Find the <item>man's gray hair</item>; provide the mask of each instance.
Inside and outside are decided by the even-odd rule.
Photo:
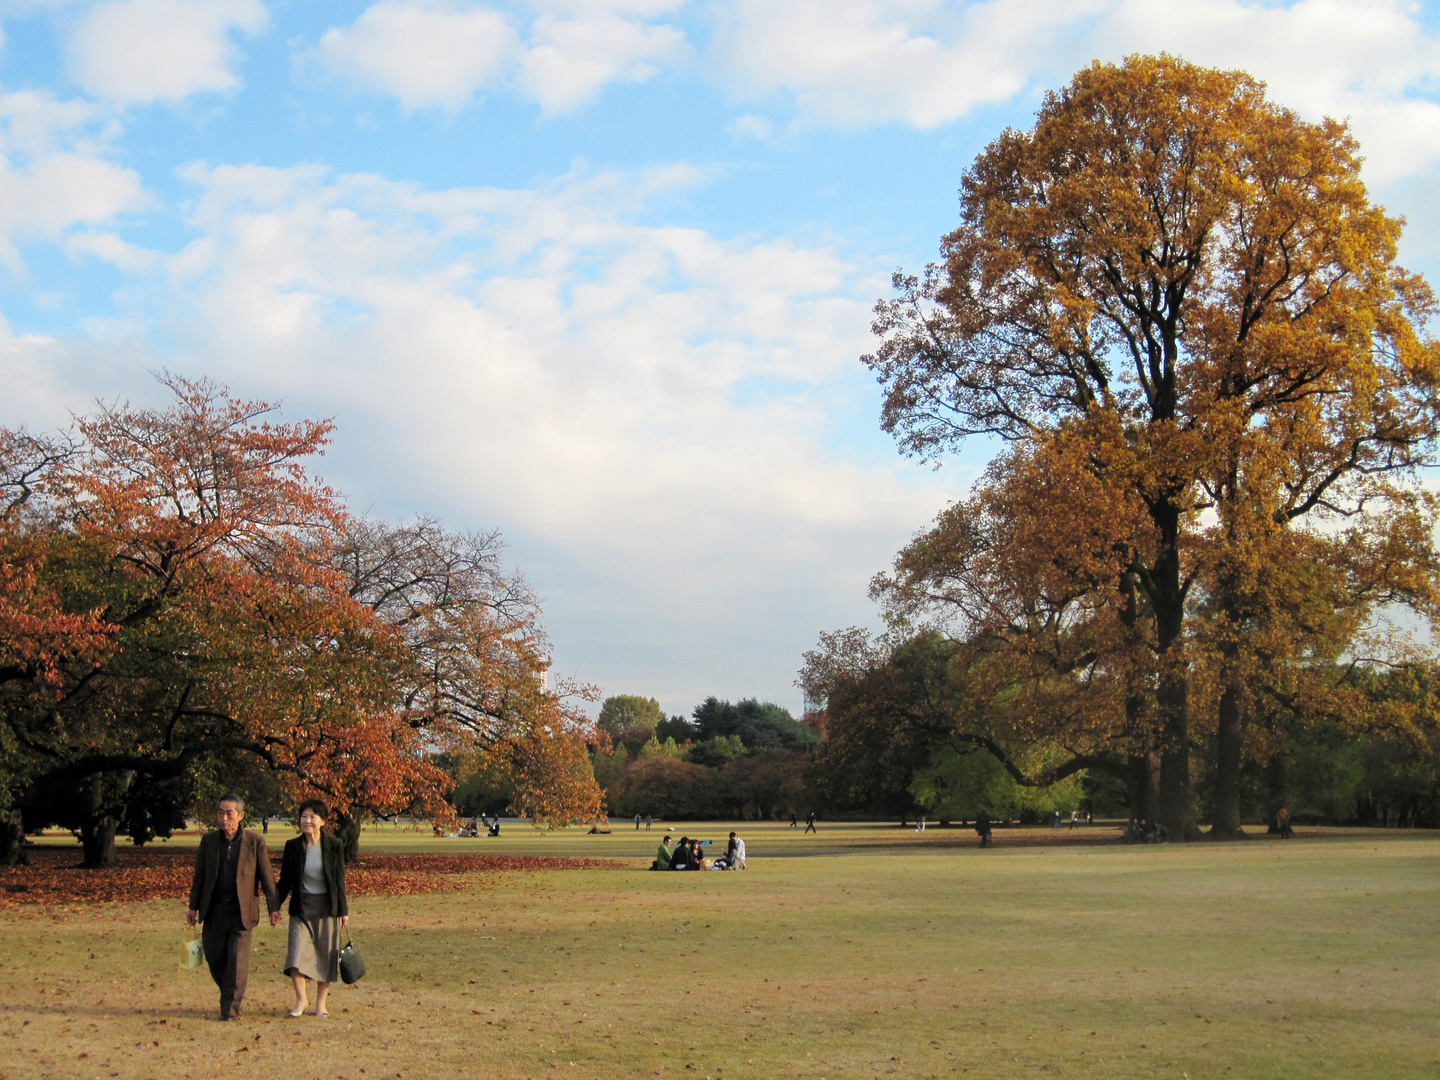
[[[220,804],[228,801],[233,803],[238,811],[243,814],[245,810],[245,800],[240,796],[233,793],[225,793],[217,801],[217,809]]]

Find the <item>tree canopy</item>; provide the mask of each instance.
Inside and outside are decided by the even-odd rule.
[[[811,748],[817,740],[814,732],[782,707],[770,702],[762,703],[755,699],[744,699],[734,704],[711,696],[695,708],[692,715],[701,740],[708,741],[727,736],[737,736],[746,749],[771,749],[804,750]]]
[[[330,438],[330,422],[280,423],[271,404],[236,400],[212,383],[166,378],[175,402],[165,410],[103,406],[66,437],[48,442],[23,433],[0,432],[4,512],[0,520],[0,807],[6,822],[0,854],[15,858],[19,829],[48,814],[81,831],[89,865],[112,863],[115,831],[125,823],[138,841],[168,827],[206,776],[260,767],[278,776],[290,796],[323,795],[343,817],[366,812],[448,814],[448,776],[431,758],[439,750],[497,756],[514,764],[521,801],[553,819],[585,815],[599,803],[593,780],[557,789],[546,774],[584,763],[585,718],[541,682],[548,659],[537,605],[520,579],[500,571],[498,537],[453,536],[429,521],[401,527],[360,521],[305,466]]]
[[[1436,306],[1427,284],[1395,263],[1401,223],[1368,201],[1356,141],[1341,121],[1308,122],[1266,98],[1263,85],[1243,73],[1205,69],[1165,55],[1090,66],[1045,100],[1030,131],[1007,131],[982,152],[962,179],[960,226],[942,241],[943,260],[920,277],[896,274],[897,296],[877,306],[878,351],[865,359],[885,389],[882,423],[906,452],[934,460],[976,434],[1008,444],[973,492],[907,548],[875,590],[894,619],[942,626],[973,650],[967,671],[1033,697],[1014,718],[1080,756],[1100,750],[1159,782],[1145,816],[1159,816],[1174,837],[1196,832],[1191,773],[1197,743],[1214,733],[1221,758],[1216,828],[1232,830],[1246,720],[1260,698],[1343,697],[1306,679],[1343,655],[1406,661],[1397,636],[1371,632],[1391,604],[1406,604],[1428,619],[1435,607],[1434,501],[1417,477],[1434,459],[1440,348],[1424,329]]]
[[[633,695],[611,695],[603,701],[597,719],[597,727],[617,743],[639,746],[655,734],[657,725],[665,721],[665,715],[656,699]]]

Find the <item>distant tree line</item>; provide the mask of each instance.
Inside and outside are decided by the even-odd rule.
[[[1144,820],[1145,794],[1108,769],[1080,769],[1051,784],[1032,783],[1075,756],[1013,721],[1012,700],[974,699],[966,673],[967,646],[930,629],[891,642],[854,631],[825,636],[822,649],[810,652],[800,681],[809,696],[825,705],[811,720],[822,734],[809,775],[817,802],[831,812],[858,812],[907,820],[924,813],[942,821],[970,821],[983,805],[996,818],[1039,823],[1057,811]],[[1411,717],[1431,701],[1436,669],[1411,666],[1377,672],[1357,663],[1329,669],[1329,681],[1351,686],[1374,726],[1358,731],[1354,719],[1295,701],[1256,711],[1240,784],[1240,816],[1245,823],[1271,825],[1283,805],[1297,821],[1331,824],[1440,827],[1440,758],[1409,736],[1409,725],[1386,725],[1385,716]],[[1199,814],[1208,821],[1214,813],[1217,769],[1213,742],[1193,763]]]
[[[769,819],[807,811],[815,805],[807,774],[818,733],[780,705],[748,699],[733,703],[711,696],[693,710],[691,717],[666,716],[655,698],[618,694],[604,699],[595,725],[600,736],[590,749],[590,764],[611,815],[622,819],[645,814],[664,819]],[[455,792],[457,807],[464,813],[492,812],[508,799],[502,777],[479,771],[463,779]]]

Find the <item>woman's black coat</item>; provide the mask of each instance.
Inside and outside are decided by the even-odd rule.
[[[339,839],[321,832],[321,863],[330,901],[331,917],[349,916],[345,886],[345,870],[344,845]],[[296,917],[303,917],[301,902],[306,845],[303,834],[287,842],[284,847],[280,877],[277,888],[278,902],[283,902],[288,892],[290,898],[288,913]]]

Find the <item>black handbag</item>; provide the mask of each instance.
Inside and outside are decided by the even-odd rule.
[[[347,928],[347,940],[345,944],[339,951],[339,962],[340,976],[343,982],[348,985],[358,982],[366,974],[366,966],[358,948],[354,943]]]

